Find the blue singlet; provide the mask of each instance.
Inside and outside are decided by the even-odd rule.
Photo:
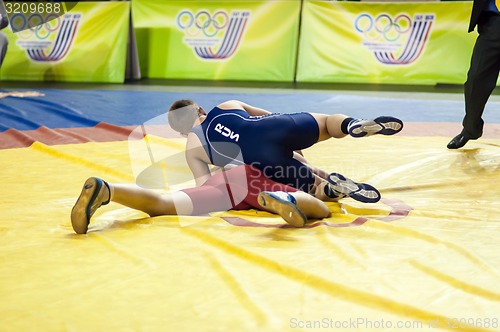
[[[231,163],[252,165],[258,168],[269,178],[277,182],[292,186],[308,193],[314,183],[314,176],[308,168],[293,157],[293,151],[308,148],[317,142],[319,135],[319,127],[313,116],[308,113],[274,114],[263,116],[251,116],[243,110],[223,110],[215,107],[208,114],[203,123],[192,130],[198,137],[202,143],[213,165],[222,167]]]

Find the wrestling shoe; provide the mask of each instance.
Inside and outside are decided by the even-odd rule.
[[[347,127],[348,132],[350,136],[357,137],[365,137],[370,136],[375,134],[388,135],[393,135],[401,131],[403,127],[403,122],[395,117],[387,116],[380,116],[373,120],[363,120],[365,119],[355,120],[351,121]]]
[[[264,191],[258,194],[258,202],[262,207],[271,211],[279,215],[289,224],[295,227],[303,227],[307,219],[303,212],[297,207],[296,203],[296,199],[291,195],[285,192],[281,191],[272,192],[268,191]]]
[[[84,185],[80,195],[71,212],[71,220],[73,228],[77,234],[86,234],[90,220],[90,219],[95,212],[100,206],[108,204],[110,200],[110,191],[107,183],[101,179],[92,177],[87,179]]]
[[[336,197],[341,198],[346,197],[350,197],[358,201],[366,203],[374,203],[378,202],[381,198],[379,191],[374,187],[368,184],[361,183],[357,183],[347,178],[340,174],[336,173],[330,173],[327,179],[329,184],[330,193],[332,190]]]

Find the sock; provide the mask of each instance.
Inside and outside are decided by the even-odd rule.
[[[351,121],[355,120],[355,119],[351,117],[347,117],[349,118],[344,119],[341,125],[341,131],[345,134],[349,134],[348,130],[348,126],[351,122]]]
[[[329,185],[325,185],[324,188],[324,192],[327,197],[331,198],[335,198],[339,197],[335,192]]]
[[[106,205],[109,204],[109,203],[111,199],[111,190],[107,182],[103,180],[102,180],[106,187],[107,187],[109,195],[107,201],[103,202],[102,205]]]

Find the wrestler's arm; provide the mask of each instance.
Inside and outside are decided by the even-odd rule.
[[[270,114],[272,113],[264,109],[253,106],[237,100],[229,100],[218,105],[217,107],[224,110],[240,109],[245,111],[252,116],[261,116]]]
[[[202,158],[205,152],[198,138],[194,133],[189,133],[186,146],[186,160],[195,180],[196,186],[200,186],[208,180],[211,176],[211,174],[209,166]]]

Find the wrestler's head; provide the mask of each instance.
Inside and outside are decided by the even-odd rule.
[[[172,129],[184,135],[187,135],[195,125],[201,123],[202,119],[206,114],[202,107],[198,106],[193,100],[177,100],[170,106],[168,114],[168,121]]]

